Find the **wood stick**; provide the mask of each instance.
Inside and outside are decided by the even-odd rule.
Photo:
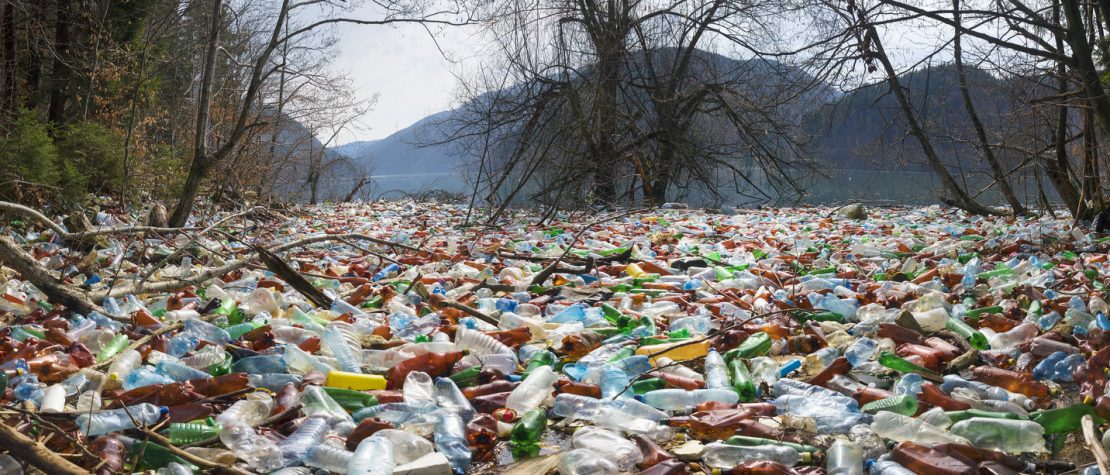
[[[23,461],[38,468],[47,474],[56,475],[87,475],[91,473],[77,465],[20,432],[14,428],[4,424],[0,424],[0,446],[7,450],[18,460]]]

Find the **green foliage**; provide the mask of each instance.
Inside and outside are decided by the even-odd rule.
[[[71,201],[89,191],[94,192],[118,191],[123,179],[123,140],[112,130],[100,124],[89,122],[78,122],[67,126],[59,131],[54,130],[35,113],[23,110],[10,126],[5,136],[0,142],[0,176],[21,185],[37,185],[58,189],[61,198]]]
[[[32,184],[53,185],[59,181],[58,152],[50,133],[50,127],[31,111],[22,111],[11,125],[0,147],[0,170],[6,182],[11,180]]]
[[[124,141],[116,132],[101,124],[92,122],[77,122],[67,126],[58,136],[57,145],[63,175],[62,179],[67,188],[81,189],[93,192],[107,192],[118,191],[123,184],[124,168]]]

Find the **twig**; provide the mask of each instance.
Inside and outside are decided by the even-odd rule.
[[[1090,415],[1084,415],[1081,420],[1082,429],[1085,440],[1095,457],[1101,473],[1110,473],[1110,457],[1107,452],[1098,436],[1093,419]]]

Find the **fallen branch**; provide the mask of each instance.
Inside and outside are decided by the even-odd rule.
[[[1099,437],[1092,417],[1089,415],[1084,415],[1081,420],[1082,431],[1086,442],[1095,457],[1101,473],[1110,473],[1110,458]]]
[[[82,291],[56,278],[44,268],[29,254],[24,251],[10,238],[6,236],[0,236],[0,261],[17,271],[23,279],[31,283],[49,297],[51,301],[64,305],[68,309],[81,314],[86,315],[94,311],[103,312],[101,308]]]
[[[4,424],[0,424],[0,446],[10,452],[16,459],[27,463],[50,475],[88,475],[90,472],[71,462],[60,455],[35,441],[14,428]]]
[[[253,246],[253,248],[267,268],[317,306],[324,308],[330,308],[333,301],[300,275],[297,271],[291,268],[288,264],[275,254],[259,246]]]

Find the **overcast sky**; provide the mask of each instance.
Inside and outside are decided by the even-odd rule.
[[[376,102],[370,111],[361,118],[360,124],[341,134],[336,143],[384,138],[430,114],[448,109],[456,103],[456,73],[460,73],[477,61],[475,52],[483,42],[477,37],[474,29],[457,27],[433,30],[436,40],[420,25],[380,26],[363,26],[346,24],[338,28],[339,51],[333,67],[349,74],[359,98],[368,99],[376,96]]]
[[[374,106],[355,123],[343,130],[334,143],[338,145],[351,142],[384,138],[431,114],[451,108],[457,104],[457,75],[477,67],[482,61],[480,50],[487,44],[475,27],[438,27],[430,33],[423,26],[410,24],[394,26],[371,26],[342,24],[336,28],[339,52],[332,67],[351,76],[356,96],[364,100],[376,98]],[[933,27],[921,29],[903,26],[883,28],[884,46],[897,66],[910,65],[921,59],[923,53],[948,40],[951,35],[945,29]],[[351,17],[372,18],[376,16],[368,7],[358,7]],[[869,80],[880,80],[881,76],[875,75]]]

